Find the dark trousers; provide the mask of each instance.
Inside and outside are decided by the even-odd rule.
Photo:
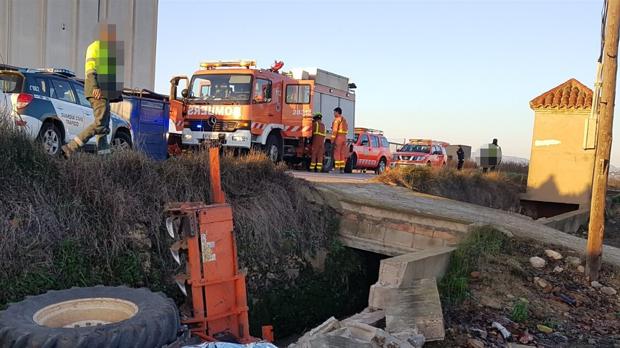
[[[458,170],[461,170],[463,168],[464,162],[463,160],[458,160],[457,167]]]

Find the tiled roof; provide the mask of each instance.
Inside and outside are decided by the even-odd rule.
[[[589,88],[577,80],[573,78],[560,85],[538,96],[530,101],[530,107],[535,110],[540,109],[591,109],[592,103],[593,91]]]

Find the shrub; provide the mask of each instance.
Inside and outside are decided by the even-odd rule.
[[[516,212],[520,210],[520,203],[519,192],[523,189],[519,185],[510,180],[506,175],[497,172],[483,173],[477,170],[466,170],[458,171],[452,168],[433,169],[429,167],[422,166],[418,167],[401,167],[390,170],[379,177],[379,181],[406,187],[415,191],[439,196],[489,207],[499,209]]]

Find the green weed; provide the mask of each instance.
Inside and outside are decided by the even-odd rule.
[[[450,303],[458,303],[465,299],[468,295],[468,281],[471,272],[477,269],[482,262],[488,257],[498,255],[505,244],[507,237],[499,231],[489,226],[484,226],[471,231],[467,237],[452,254],[447,272],[442,279],[439,285],[440,293],[443,299]]]
[[[514,304],[512,309],[510,318],[514,321],[520,323],[524,323],[528,318],[529,314],[528,307],[528,303],[525,301],[519,300]]]

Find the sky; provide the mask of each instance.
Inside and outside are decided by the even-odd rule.
[[[349,77],[356,85],[356,125],[383,130],[389,139],[428,138],[478,147],[497,137],[505,155],[529,158],[534,114],[528,105],[531,99],[573,77],[592,88],[600,46],[600,28],[603,0],[596,0],[446,1],[352,1],[348,0],[282,1],[259,1],[159,0],[156,78],[156,91],[168,94],[170,76],[192,74],[203,60],[256,59],[260,67],[268,68],[276,59],[285,61],[284,70],[300,67],[316,67]],[[617,140],[612,149],[612,164],[620,167],[620,144]],[[614,136],[620,131],[616,121]]]

